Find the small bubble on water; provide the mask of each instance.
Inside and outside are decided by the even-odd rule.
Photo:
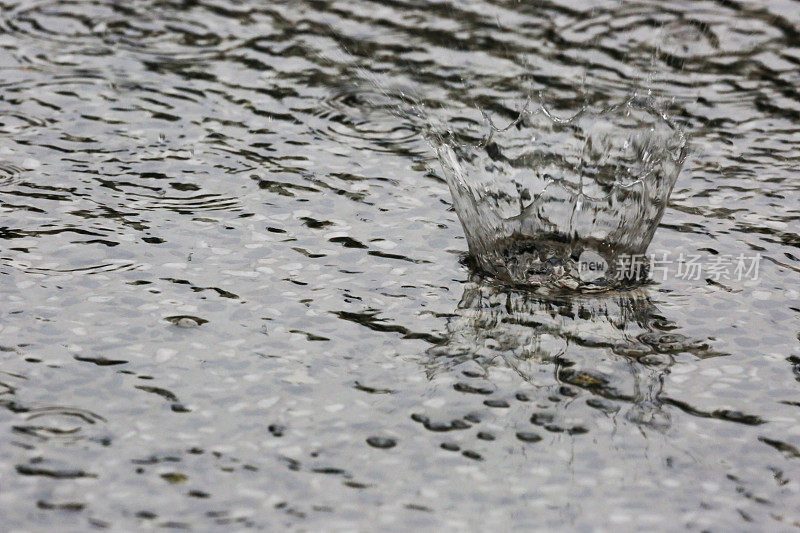
[[[466,450],[462,452],[463,456],[474,460],[481,461],[483,460],[483,457],[478,453],[474,451],[470,450]]]
[[[392,438],[384,437],[373,436],[366,439],[367,443],[374,448],[385,449],[393,448],[397,444],[396,440]]]
[[[534,443],[542,440],[541,436],[533,432],[517,432],[516,435],[518,439],[524,442]]]
[[[185,328],[192,328],[200,326],[208,322],[208,320],[194,316],[182,315],[166,317],[165,318],[167,321],[178,327]]]
[[[176,472],[167,473],[161,474],[161,477],[169,483],[172,484],[178,484],[183,483],[188,480],[188,477],[184,474]]]

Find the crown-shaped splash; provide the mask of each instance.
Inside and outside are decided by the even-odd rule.
[[[502,281],[517,285],[553,285],[576,289],[604,289],[639,280],[647,269],[624,269],[625,262],[644,254],[660,221],[686,155],[686,140],[682,131],[670,119],[645,100],[633,98],[620,104],[598,109],[586,108],[567,118],[557,118],[544,107],[525,108],[513,123],[498,129],[487,116],[489,134],[474,143],[455,133],[433,138],[453,199],[453,205],[463,225],[471,254],[480,267]]]

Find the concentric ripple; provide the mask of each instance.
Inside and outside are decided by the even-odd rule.
[[[111,54],[120,49],[152,56],[177,60],[199,59],[211,56],[228,47],[235,46],[238,41],[229,35],[220,35],[215,32],[220,28],[214,22],[213,11],[202,9],[195,11],[178,2],[159,2],[156,6],[138,1],[121,3],[108,0],[71,0],[59,1],[49,0],[32,4],[25,1],[6,14],[4,26],[9,33],[45,41],[59,47],[61,53]],[[180,16],[188,12],[192,17]]]
[[[6,186],[14,183],[19,180],[20,174],[24,171],[20,168],[12,164],[6,162],[0,161],[0,187]]]
[[[308,111],[314,118],[312,125],[313,131],[324,138],[346,145],[378,152],[425,153],[425,147],[420,142],[419,129],[408,121],[408,113],[399,100],[381,92],[351,88],[336,90],[329,96],[323,99],[317,107],[310,110],[296,109],[300,111]]]
[[[44,407],[29,410],[26,418],[26,423],[15,426],[16,432],[44,439],[64,439],[75,440],[81,438],[83,429],[90,425],[94,425],[100,422],[105,422],[104,418],[90,411],[81,409],[61,407]]]
[[[37,266],[24,261],[16,260],[5,260],[3,263],[26,273],[36,275],[66,276],[75,275],[88,275],[115,272],[121,272],[132,271],[141,269],[144,265],[125,261],[119,261],[109,262],[95,265],[76,267],[62,267],[57,264],[49,264],[45,266]]]
[[[148,210],[167,210],[182,214],[189,214],[212,211],[241,211],[242,204],[240,199],[217,194],[202,194],[191,196],[162,196],[138,194],[130,194],[132,208]]]
[[[46,124],[43,119],[27,114],[16,112],[0,112],[0,135],[18,135],[24,132],[27,132],[32,129],[44,127]]]

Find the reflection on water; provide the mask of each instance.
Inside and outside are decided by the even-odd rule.
[[[506,365],[533,386],[530,401],[549,404],[556,411],[580,394],[591,395],[588,405],[609,413],[620,413],[629,421],[662,430],[669,427],[669,411],[661,398],[663,379],[674,362],[674,354],[688,353],[700,359],[724,354],[713,351],[706,339],[689,339],[680,333],[680,325],[669,320],[652,301],[645,289],[627,292],[581,295],[510,290],[478,280],[468,285],[454,314],[448,321],[446,342],[429,350],[429,371],[436,372],[440,367],[454,368],[477,365],[485,377],[488,368],[494,365]],[[544,427],[551,431],[564,431],[548,413]]]

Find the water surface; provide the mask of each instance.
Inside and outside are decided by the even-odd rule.
[[[387,528],[506,529],[788,530],[800,526],[800,168],[800,1],[370,1],[0,1],[0,521],[3,531],[176,528],[203,530]],[[454,129],[481,118],[474,104],[509,122],[527,94],[542,94],[554,109],[619,102],[636,87],[648,88],[690,132],[692,148],[650,249],[711,258],[762,254],[758,280],[668,276],[633,291],[585,296],[515,292],[474,276],[464,258],[467,247],[440,167],[415,121],[390,112],[370,77],[419,96],[429,111]]]

